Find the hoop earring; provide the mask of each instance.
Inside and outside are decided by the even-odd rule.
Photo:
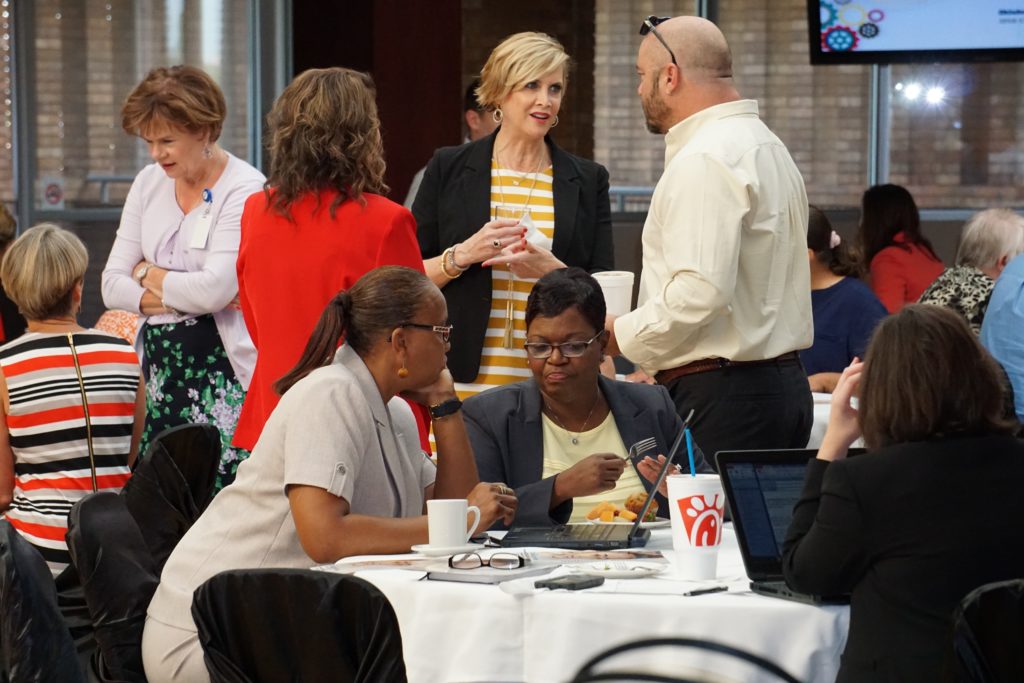
[[[213,157],[213,153],[209,146],[210,145],[205,145],[203,151],[203,157],[206,159],[210,159]]]
[[[492,111],[492,118],[494,122],[500,125],[503,119],[503,111],[499,108],[497,108]]]
[[[551,126],[551,128],[553,128],[557,126],[559,122],[559,118],[557,114],[554,119],[554,121]]]
[[[409,371],[405,365],[403,360],[403,366],[397,370],[397,374],[399,378],[404,379],[410,375]]]

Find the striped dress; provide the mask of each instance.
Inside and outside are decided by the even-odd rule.
[[[456,383],[456,391],[462,400],[488,389],[528,379],[532,376],[526,363],[526,353],[523,345],[526,338],[525,313],[526,301],[537,279],[532,278],[512,277],[507,267],[494,267],[492,271],[492,299],[490,316],[484,342],[480,368],[473,383]],[[492,218],[498,216],[498,207],[512,208],[516,215],[527,215],[537,232],[530,231],[531,242],[550,250],[554,234],[553,171],[550,167],[540,172],[522,174],[499,167],[492,161],[490,202]],[[512,281],[511,297],[513,308],[513,337],[512,348],[504,348],[510,277]]]
[[[29,332],[0,348],[0,366],[6,386],[9,406],[6,421],[14,463],[15,478],[12,504],[3,516],[42,554],[55,577],[71,562],[65,539],[68,512],[74,503],[95,490],[119,491],[131,475],[126,461],[129,454],[140,369],[136,353],[128,342],[95,329],[70,334]],[[89,458],[88,437],[93,442],[94,462]],[[88,425],[83,403],[83,390],[87,399]],[[76,353],[81,375],[81,383],[75,362]],[[74,352],[68,337],[74,337]]]

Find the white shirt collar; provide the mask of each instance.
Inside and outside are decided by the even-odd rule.
[[[699,129],[709,122],[735,116],[748,116],[759,117],[758,105],[756,100],[745,99],[733,101],[712,106],[695,113],[671,127],[665,136],[666,148],[665,165],[667,166],[671,160],[696,134]]]

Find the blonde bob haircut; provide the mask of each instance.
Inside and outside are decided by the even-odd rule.
[[[475,92],[481,107],[494,111],[510,93],[528,82],[557,69],[562,68],[564,85],[567,81],[571,60],[561,44],[554,38],[546,34],[537,32],[522,32],[507,37],[492,51],[481,72],[481,84]]]
[[[142,136],[155,121],[161,121],[196,135],[209,134],[209,142],[215,142],[220,136],[226,115],[226,103],[222,90],[204,70],[188,65],[153,68],[127,97],[122,107],[122,128],[130,135]]]
[[[972,216],[963,228],[955,262],[959,266],[969,266],[979,269],[994,267],[1005,255],[1010,261],[1024,250],[1024,218],[1010,209],[996,208],[982,211]]]
[[[0,264],[0,279],[8,295],[17,305],[20,312],[29,320],[40,320],[73,314],[72,306],[73,290],[83,280],[88,264],[88,253],[82,241],[74,234],[52,223],[43,223],[28,229],[17,238],[6,251]]]

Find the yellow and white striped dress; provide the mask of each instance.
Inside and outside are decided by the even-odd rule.
[[[512,276],[508,268],[503,266],[492,268],[492,298],[490,315],[483,347],[480,370],[472,383],[456,383],[456,391],[462,400],[490,388],[524,380],[531,377],[523,344],[526,338],[525,311],[527,298],[537,279]],[[501,168],[492,159],[490,200],[491,216],[496,216],[500,207],[513,207],[518,215],[527,214],[538,232],[530,239],[533,243],[550,250],[554,234],[553,171],[551,167],[539,172],[524,174]],[[513,322],[513,348],[504,348],[504,341],[510,277],[512,278]]]

